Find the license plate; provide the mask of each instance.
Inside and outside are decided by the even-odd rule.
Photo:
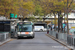
[[[22,37],[26,37],[28,36],[24,36]]]

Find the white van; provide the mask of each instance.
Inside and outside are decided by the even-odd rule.
[[[43,27],[45,26],[34,26],[34,31],[45,31],[48,30]]]

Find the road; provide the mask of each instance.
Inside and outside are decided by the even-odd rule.
[[[14,40],[7,43],[1,46],[0,45],[0,50],[69,50],[67,49],[63,46],[57,42],[53,40],[45,35],[47,33],[45,32],[35,32],[35,38],[33,39],[26,38],[24,39],[14,39]]]

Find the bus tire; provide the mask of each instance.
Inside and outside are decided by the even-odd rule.
[[[34,38],[34,35],[31,37]]]
[[[31,37],[34,38],[34,37],[35,36]]]
[[[17,38],[18,39],[20,39],[19,35]]]
[[[41,28],[40,31],[43,31]]]

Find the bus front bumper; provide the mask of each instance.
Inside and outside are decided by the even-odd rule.
[[[18,34],[18,37],[32,37],[34,35],[32,34]]]

